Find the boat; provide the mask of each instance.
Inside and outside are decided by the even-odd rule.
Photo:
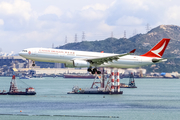
[[[16,91],[16,90],[8,92],[7,94],[10,95],[35,95],[36,93],[34,88],[30,87],[25,89],[27,90],[24,92],[20,91]]]
[[[30,79],[30,77],[26,76],[20,76],[19,79]]]
[[[12,82],[11,80],[9,92],[6,93],[9,95],[35,95],[36,93],[34,88],[32,87],[30,87],[26,88],[24,92],[19,90],[16,84],[15,77],[15,75],[12,76]]]
[[[129,84],[121,83],[120,82],[120,87],[123,88],[137,88],[137,86],[135,84],[134,76],[132,72],[130,75],[129,82]]]
[[[7,93],[4,89],[1,93],[0,91],[0,95],[7,95]]]
[[[95,76],[87,74],[88,75],[84,75],[70,74],[64,74],[64,76],[62,77],[67,78],[75,78],[88,79],[95,79]]]

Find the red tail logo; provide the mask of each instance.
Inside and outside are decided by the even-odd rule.
[[[140,56],[153,57],[157,57],[161,58],[170,40],[171,39],[165,38],[163,38],[159,43],[154,46],[151,50],[146,53]]]

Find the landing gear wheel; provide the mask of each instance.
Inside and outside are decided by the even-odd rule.
[[[91,71],[92,74],[95,74],[95,71]]]
[[[94,67],[93,72],[97,72],[97,68],[95,68]]]
[[[93,71],[92,70],[92,68],[90,67],[86,70],[89,72]]]
[[[97,71],[97,74],[101,74],[101,71]]]

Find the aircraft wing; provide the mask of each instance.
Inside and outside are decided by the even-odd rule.
[[[136,49],[133,50],[128,53],[127,53],[116,55],[108,56],[104,57],[90,58],[85,60],[89,62],[92,64],[100,65],[108,62],[113,62],[111,61],[116,60],[116,62],[119,58],[120,57],[128,55],[134,53]]]

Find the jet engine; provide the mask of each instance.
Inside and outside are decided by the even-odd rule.
[[[75,65],[71,64],[64,63],[65,67],[72,68],[74,68],[74,66]]]
[[[90,63],[84,60],[74,60],[73,63],[74,67],[89,67],[90,65]]]

